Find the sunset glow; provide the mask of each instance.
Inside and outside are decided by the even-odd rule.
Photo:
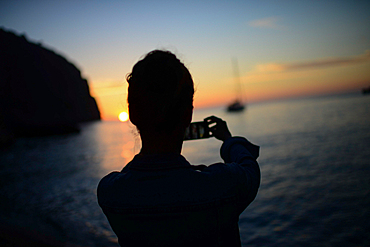
[[[122,122],[126,122],[129,118],[129,116],[127,112],[122,112],[118,115],[118,119]]]
[[[368,31],[370,5],[370,1],[284,1],[271,1],[263,2],[247,0],[243,1],[196,1],[160,1],[154,5],[146,1],[92,1],[51,1],[47,4],[43,1],[4,1],[0,2],[0,22],[3,27],[24,35],[30,40],[50,48],[77,66],[82,76],[87,79],[92,96],[96,99],[102,119],[109,121],[127,121],[127,117],[117,118],[122,111],[128,113],[126,76],[132,71],[132,67],[148,52],[155,49],[164,49],[175,53],[190,71],[195,84],[194,109],[217,106],[225,106],[235,99],[235,75],[232,64],[234,57],[238,62],[238,76],[242,85],[243,99],[247,104],[269,100],[303,97],[314,95],[354,92],[360,93],[362,88],[370,86],[370,35]]]

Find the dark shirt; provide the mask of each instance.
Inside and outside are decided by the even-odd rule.
[[[119,241],[120,246],[241,246],[238,223],[239,216],[248,205],[255,199],[260,183],[260,170],[256,160],[258,156],[259,148],[242,137],[232,137],[225,141],[221,148],[221,156],[226,163],[218,163],[208,166],[201,165],[197,166],[192,165],[182,156],[178,154],[138,155],[120,172],[113,172],[104,177],[99,184],[97,194],[99,203]]]

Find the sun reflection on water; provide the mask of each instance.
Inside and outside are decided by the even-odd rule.
[[[140,138],[134,125],[129,121],[124,122],[112,121],[106,121],[101,124],[101,130],[98,135],[100,145],[101,149],[99,153],[102,157],[101,166],[105,171],[107,173],[114,171],[120,171],[127,163],[131,161],[134,156],[140,151]]]

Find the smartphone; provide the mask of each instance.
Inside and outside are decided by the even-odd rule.
[[[212,137],[212,135],[210,132],[208,124],[206,121],[202,121],[198,122],[193,122],[187,127],[185,131],[184,140],[189,140],[202,139]]]

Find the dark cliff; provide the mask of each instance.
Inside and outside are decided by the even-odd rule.
[[[45,48],[38,44],[31,43],[23,36],[18,36],[13,33],[0,29],[0,136],[0,143],[10,136],[33,136],[64,133],[73,131],[77,131],[77,123],[100,119],[100,113],[95,100],[90,94],[87,81],[81,77],[81,73],[76,67],[61,56]]]

